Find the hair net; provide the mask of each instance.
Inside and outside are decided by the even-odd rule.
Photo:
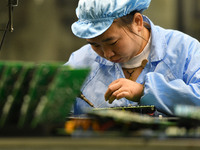
[[[119,17],[125,16],[129,14],[133,11],[142,11],[148,8],[150,4],[151,0],[79,0],[78,6],[76,9],[76,14],[78,18],[78,21],[72,24],[72,32],[77,36],[81,38],[85,38],[90,39],[88,38],[93,38],[100,35],[108,29],[116,18],[121,18]]]

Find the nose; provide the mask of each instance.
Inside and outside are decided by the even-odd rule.
[[[105,58],[109,60],[109,59],[115,55],[114,51],[111,49],[105,49],[104,47],[103,51],[104,55]]]

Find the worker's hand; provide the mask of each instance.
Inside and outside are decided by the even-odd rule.
[[[117,100],[125,97],[127,99],[133,101],[138,102],[143,94],[143,90],[144,86],[143,85],[128,79],[122,78],[119,79],[114,81],[109,85],[108,89],[105,94],[105,100],[109,102],[111,104],[116,98]]]

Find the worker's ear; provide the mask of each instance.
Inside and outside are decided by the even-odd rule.
[[[135,31],[136,30],[137,32],[141,32],[143,28],[143,18],[141,14],[139,13],[135,13],[134,15],[132,24]]]

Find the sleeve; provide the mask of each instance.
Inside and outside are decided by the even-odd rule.
[[[141,99],[140,103],[144,105],[155,105],[158,111],[162,112],[168,115],[174,115],[174,107],[179,104],[186,105],[200,106],[200,46],[199,42],[194,42],[194,43],[190,45],[190,48],[188,52],[188,56],[186,61],[185,66],[184,72],[182,72],[182,78],[177,78],[174,80],[170,81],[166,81],[166,80],[163,74],[155,72],[151,72],[146,74],[145,79],[144,90],[144,94],[142,98]]]
[[[169,115],[173,115],[174,110],[174,106],[179,105],[177,104],[191,105],[195,105],[200,106],[200,81],[196,83],[191,83],[188,85],[182,80],[181,79],[177,79],[169,82],[167,82],[162,74],[154,72],[153,72],[146,74],[144,93],[143,97],[141,99],[140,103],[143,105],[155,105],[155,106],[158,110],[159,111]],[[199,79],[200,77],[200,70],[198,73]]]

